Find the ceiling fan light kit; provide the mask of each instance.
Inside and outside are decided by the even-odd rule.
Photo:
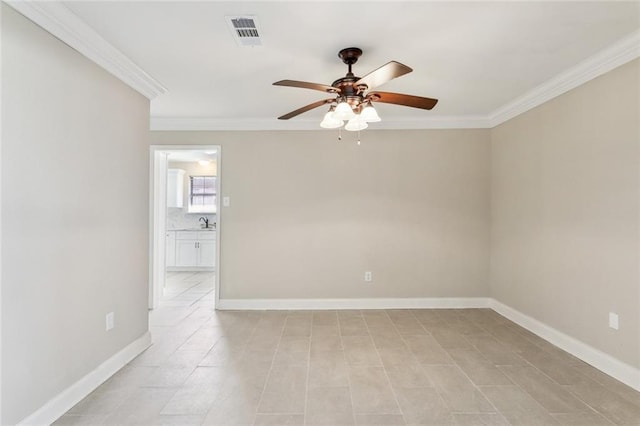
[[[343,120],[334,117],[334,113],[335,107],[332,106],[328,112],[325,115],[320,125],[323,128],[332,129],[341,127],[344,123]]]
[[[348,102],[344,100],[338,104],[334,111],[332,115],[333,118],[339,120],[348,120],[353,119],[356,115],[352,107]]]
[[[361,119],[367,122],[380,122],[381,120],[377,112],[371,103],[368,103],[362,110],[360,114]]]
[[[358,131],[366,129],[368,126],[367,122],[362,119],[361,117],[357,116],[349,120],[345,126],[345,130],[352,131]]]
[[[274,85],[312,89],[335,95],[334,97],[312,103],[277,118],[287,120],[317,107],[329,104],[330,108],[320,123],[320,127],[330,129],[343,127],[349,131],[358,131],[366,129],[369,123],[380,122],[381,119],[371,102],[381,102],[429,110],[435,106],[438,100],[434,99],[396,93],[370,91],[371,89],[410,72],[411,68],[396,61],[392,61],[373,71],[361,78],[354,75],[352,71],[352,66],[362,54],[362,50],[355,47],[341,49],[337,56],[349,67],[346,76],[336,80],[329,86],[321,84],[291,80],[283,80],[273,83]]]

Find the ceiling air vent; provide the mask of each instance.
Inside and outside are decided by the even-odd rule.
[[[239,46],[257,46],[261,45],[259,26],[256,16],[227,16],[226,19],[236,41]]]

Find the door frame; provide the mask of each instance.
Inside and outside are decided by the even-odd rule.
[[[195,151],[216,151],[216,168],[217,172],[216,187],[216,216],[215,265],[214,308],[218,308],[220,293],[220,269],[221,199],[221,167],[222,149],[220,145],[150,145],[150,186],[149,257],[149,309],[154,309],[158,306],[165,285],[166,263],[166,243],[167,185],[168,153],[183,150]]]

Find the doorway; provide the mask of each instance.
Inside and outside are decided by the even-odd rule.
[[[150,154],[150,233],[149,308],[154,309],[162,303],[211,303],[214,308],[218,306],[220,282],[220,244],[221,222],[220,218],[221,158],[221,147],[217,145],[191,145],[165,146],[153,145]]]

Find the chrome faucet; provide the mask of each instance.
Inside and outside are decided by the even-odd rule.
[[[208,218],[204,217],[200,217],[199,220],[200,222],[204,221],[205,227],[206,228],[210,227],[209,226],[209,222]]]

